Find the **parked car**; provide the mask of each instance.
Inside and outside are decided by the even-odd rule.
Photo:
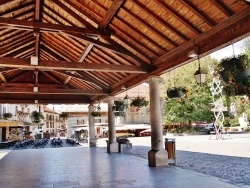
[[[210,123],[204,128],[206,129],[204,129],[206,133],[210,134],[212,132],[210,131],[215,131],[215,128],[214,123]]]

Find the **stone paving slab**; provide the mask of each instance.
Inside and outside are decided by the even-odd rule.
[[[108,154],[105,148],[100,148],[78,147],[72,148],[69,147],[65,148],[52,148],[36,149],[14,150],[0,160],[0,188],[27,188],[31,187],[38,188],[48,188],[57,187],[74,188],[91,187],[96,188],[100,187],[111,188],[135,188],[160,187],[181,188],[185,187],[200,188],[212,187],[221,188],[232,188],[239,187],[229,184],[225,180],[177,167],[172,166],[152,168],[148,166],[148,160],[125,154]]]

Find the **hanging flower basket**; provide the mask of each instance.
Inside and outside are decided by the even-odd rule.
[[[250,61],[249,61],[247,56],[245,55],[239,55],[239,56],[231,58],[222,59],[219,66],[220,74],[221,78],[225,83],[232,84],[243,83],[241,84],[246,85],[248,81],[248,79],[250,75]]]
[[[102,116],[101,115],[101,111],[100,113],[101,110],[100,105],[99,103],[98,106],[95,107],[93,111],[92,113],[91,111],[91,116],[98,117]]]
[[[42,113],[41,112],[33,111],[30,116],[32,123],[36,124],[40,123],[43,118],[44,120],[44,117]]]
[[[174,88],[170,88],[167,90],[167,94],[168,98],[173,99],[181,98],[187,91],[187,89],[182,87],[172,87]]]
[[[136,97],[138,98],[132,99],[131,105],[130,103],[131,108],[132,106],[137,107],[137,111],[141,109],[140,108],[144,107],[142,106],[147,106],[149,104],[149,100],[148,102],[144,97],[138,97],[140,96]]]
[[[92,114],[91,115],[95,117],[100,117],[101,116],[101,112],[94,111],[90,113]]]
[[[114,101],[114,104],[112,108],[112,111],[114,111],[114,115],[117,116],[125,116],[126,115],[125,110],[125,108],[126,106],[124,101]]]
[[[12,117],[12,113],[4,113],[3,115],[3,119],[6,120],[7,120],[7,119]]]
[[[59,116],[61,119],[66,120],[68,117],[68,113],[64,112],[62,112]]]

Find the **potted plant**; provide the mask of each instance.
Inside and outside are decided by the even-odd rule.
[[[102,116],[101,115],[101,111],[100,104],[97,104],[99,105],[95,107],[93,111],[92,113],[91,111],[91,116],[98,117]]]
[[[140,96],[136,97],[135,99],[132,99],[132,101],[130,105],[132,107],[133,106],[138,108],[136,109],[137,111],[140,110],[141,107],[146,106],[149,104],[149,100],[148,102],[144,97],[138,97]]]
[[[59,116],[61,119],[66,120],[68,117],[68,113],[64,112],[62,112]]]
[[[43,118],[44,120],[44,117],[42,113],[41,112],[33,111],[30,116],[32,123],[36,124],[40,123]]]
[[[250,75],[250,62],[247,55],[243,54],[236,57],[222,59],[218,67],[221,78],[225,83],[230,84],[236,84],[239,82],[241,82],[244,86],[247,82],[248,78]]]
[[[91,115],[95,117],[100,117],[101,116],[101,112],[94,111],[90,113],[92,114]]]
[[[167,90],[167,94],[168,98],[174,99],[176,98],[180,98],[185,94],[187,93],[187,88],[181,87],[175,87],[171,88],[168,88]]]
[[[4,121],[5,120],[12,117],[12,113],[4,113],[3,116]]]
[[[114,101],[114,104],[112,108],[112,111],[114,111],[114,115],[117,116],[125,116],[126,115],[125,110],[125,108],[126,106],[124,101]]]

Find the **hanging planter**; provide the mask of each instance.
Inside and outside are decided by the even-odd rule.
[[[142,97],[138,97],[140,96],[136,97],[138,98],[132,99],[131,105],[130,103],[131,108],[133,106],[138,108],[135,110],[139,111],[141,107],[142,109],[143,106],[147,106],[149,103],[150,102],[144,99],[146,98]]]
[[[167,90],[167,94],[168,98],[172,99],[176,99],[180,98],[186,94],[187,90],[186,88],[180,87],[175,87],[171,88],[168,88]]]
[[[100,102],[94,109],[92,113],[91,111],[91,116],[96,117],[100,117],[101,116],[101,112],[99,111],[101,111],[100,104]]]
[[[12,113],[4,113],[3,115],[3,119],[6,120],[7,120],[7,119],[12,117]]]
[[[43,118],[44,120],[44,117],[42,113],[41,112],[33,111],[30,116],[31,120],[33,124],[39,124],[40,123]]]
[[[221,78],[225,83],[230,84],[236,84],[240,82],[241,83],[244,85],[246,85],[248,81],[248,79],[250,75],[250,62],[248,59],[247,55],[243,55],[245,54],[235,57],[231,58],[222,59],[219,66],[220,74]]]
[[[125,102],[123,101],[114,101],[114,104],[112,108],[112,111],[114,111],[114,115],[117,116],[125,116],[126,114],[125,110],[126,108]]]
[[[64,112],[62,112],[59,116],[62,120],[66,120],[68,117],[68,113]]]

